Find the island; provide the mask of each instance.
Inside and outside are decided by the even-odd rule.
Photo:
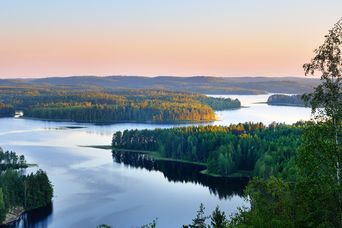
[[[295,156],[303,130],[304,123],[299,122],[292,125],[278,124],[274,123],[268,126],[258,123],[233,124],[229,126],[202,126],[180,127],[166,129],[144,130],[129,130],[114,132],[111,146],[114,154],[117,151],[132,153],[143,153],[157,160],[166,160],[201,165],[205,167],[201,172],[208,175],[230,177],[248,177],[257,176],[265,178],[272,176],[286,177],[293,174],[292,170]],[[110,147],[97,147],[107,149]]]
[[[267,103],[269,105],[289,106],[295,106],[306,107],[306,105],[303,99],[302,100],[302,95],[289,95],[279,94],[276,94],[272,95],[268,98]]]
[[[241,108],[240,101],[236,99],[222,98],[215,98],[195,93],[174,92],[162,90],[105,90],[97,88],[89,88],[84,90],[68,88],[31,86],[33,87],[8,87],[0,91],[0,116],[14,116],[16,110],[20,110],[25,117],[40,119],[97,123],[134,122],[206,122],[216,120],[215,110],[223,110]]]
[[[23,174],[25,170],[30,165],[26,163],[24,155],[18,156],[15,152],[5,151],[0,146],[0,224],[8,224],[14,222],[25,212],[33,209],[45,207],[50,204],[53,196],[53,187],[46,173],[40,169],[34,173]]]

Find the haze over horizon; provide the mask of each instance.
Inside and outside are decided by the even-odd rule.
[[[198,75],[211,76],[267,76],[271,77],[286,76],[303,77],[302,65],[313,57],[313,50],[321,44],[328,31],[341,16],[342,1],[334,0],[278,0],[246,0],[240,1],[214,0],[177,0],[165,2],[154,0],[111,1],[77,0],[72,1],[62,0],[53,2],[40,0],[5,0],[0,2],[0,25],[1,29],[0,58],[0,78],[8,78],[93,75],[98,76],[114,75],[173,76],[194,76]]]

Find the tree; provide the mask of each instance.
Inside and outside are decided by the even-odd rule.
[[[196,228],[206,228],[206,224],[205,222],[208,217],[204,215],[205,211],[204,213],[205,208],[203,204],[201,203],[195,219],[193,219],[193,222],[191,226],[189,227]]]
[[[272,177],[267,180],[254,179],[249,185],[246,192],[250,199],[251,205],[251,210],[241,210],[230,222],[231,227],[342,227],[341,154],[342,90],[341,92],[342,68],[341,52],[342,36],[342,19],[336,26],[330,30],[323,45],[315,50],[316,56],[308,63],[304,65],[305,73],[313,75],[316,71],[321,73],[321,84],[315,88],[313,93],[304,95],[304,100],[312,105],[312,112],[315,116],[314,121],[306,125],[301,145],[296,156],[295,165],[297,175],[294,180],[276,178]],[[258,167],[262,167],[260,162]]]
[[[272,177],[267,180],[256,178],[251,181],[246,189],[246,193],[249,197],[251,205],[251,209],[240,209],[238,213],[232,218],[229,224],[229,227],[295,227],[295,219],[293,216],[293,198],[288,183],[278,178]]]
[[[5,218],[6,214],[6,210],[4,201],[3,192],[1,188],[0,189],[0,224],[2,223]]]
[[[312,105],[312,112],[317,115],[315,117],[316,121],[324,121],[327,126],[326,127],[331,129],[333,141],[333,147],[326,156],[333,159],[333,166],[335,170],[335,181],[337,185],[337,189],[334,188],[338,194],[339,209],[337,215],[340,221],[340,226],[342,226],[342,210],[341,173],[342,151],[340,146],[342,139],[341,125],[342,117],[342,89],[341,85],[342,81],[342,60],[341,56],[342,34],[342,18],[329,32],[329,34],[325,36],[325,41],[319,48],[315,50],[316,56],[310,61],[312,62],[303,65],[306,74],[314,75],[315,72],[321,72],[321,84],[315,88],[314,92],[310,94],[304,95],[304,99]],[[316,156],[311,158],[316,159]]]
[[[101,224],[96,227],[97,228],[110,228],[112,227],[106,224]]]
[[[334,131],[329,123],[323,122],[317,123],[309,123],[302,138],[303,142],[299,150],[296,161],[298,172],[295,189],[294,190],[294,199],[297,206],[295,209],[297,217],[297,225],[303,227],[307,226],[309,224],[313,227],[341,227],[341,213],[339,197],[341,193],[340,191],[338,182],[336,182],[336,166]]]
[[[228,222],[225,214],[222,210],[221,212],[219,208],[218,205],[212,213],[211,218],[211,224],[213,228],[223,228],[227,227]]]
[[[317,71],[321,73],[321,84],[315,88],[313,93],[304,95],[304,99],[311,104],[313,113],[316,114],[316,120],[329,120],[334,131],[335,144],[336,168],[336,180],[340,185],[341,175],[341,152],[339,148],[339,144],[341,141],[341,129],[342,107],[342,89],[341,85],[342,79],[342,61],[341,56],[342,34],[342,18],[329,32],[324,43],[319,48],[315,50],[316,56],[312,59],[310,63],[306,63],[303,67],[306,75],[310,74],[313,75]]]
[[[142,225],[141,228],[156,228],[157,226],[157,218],[155,219],[151,222],[148,224]]]

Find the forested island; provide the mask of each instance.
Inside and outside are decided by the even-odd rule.
[[[13,116],[16,109],[24,112],[24,116],[33,118],[55,120],[97,123],[130,122],[175,122],[179,121],[186,122],[212,121],[216,119],[214,110],[223,110],[241,108],[240,100],[226,98],[216,98],[208,97],[204,95],[166,91],[162,90],[127,90],[113,91],[95,90],[89,89],[84,91],[77,89],[73,90],[69,88],[68,89],[44,87],[26,87],[22,88],[12,87],[8,87],[0,89],[0,117]]]
[[[46,206],[50,204],[53,196],[53,188],[46,173],[40,169],[36,172],[25,175],[25,170],[28,166],[23,155],[18,156],[16,153],[7,151],[5,153],[0,147],[0,165],[1,169],[0,174],[0,224],[14,222],[20,215],[26,211]]]
[[[243,124],[231,125],[226,127],[222,126],[206,126],[148,130],[126,130],[122,132],[118,131],[113,136],[112,143],[113,149],[125,149],[129,150],[150,152],[150,154],[158,158],[162,158],[185,161],[192,163],[200,163],[207,167],[206,173],[211,175],[228,176],[257,176],[265,178],[272,176],[287,177],[293,176],[295,172],[293,167],[294,159],[299,143],[300,136],[302,135],[304,123],[298,123],[293,125],[275,124],[266,127],[261,123],[245,123]]]
[[[272,95],[268,98],[267,103],[269,105],[289,106],[298,106],[303,107],[307,106],[305,103],[304,99],[303,101],[303,95],[290,95],[278,94],[274,94],[276,95]]]

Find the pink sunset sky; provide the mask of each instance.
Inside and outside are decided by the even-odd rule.
[[[239,1],[227,0],[172,0],[168,1],[154,0],[60,0],[56,1],[36,0],[5,0],[0,2],[0,78],[36,77],[82,75],[141,75],[150,76],[167,75],[184,76],[199,75],[222,76],[303,76],[302,65],[313,57],[313,50],[323,42],[324,36],[342,15],[342,0],[243,0]]]

